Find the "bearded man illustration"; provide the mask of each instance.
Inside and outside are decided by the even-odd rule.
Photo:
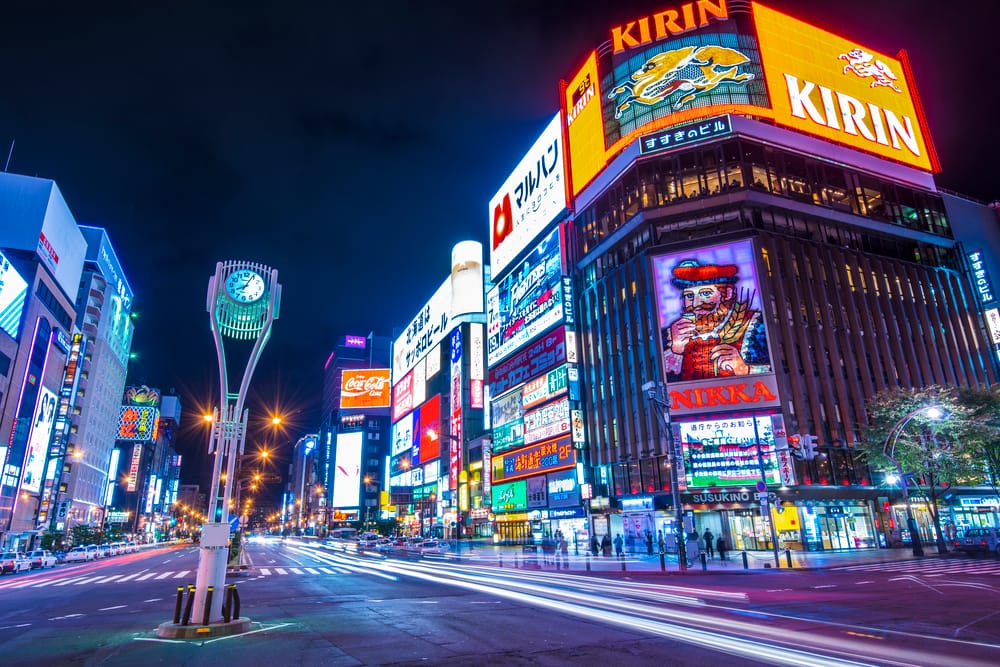
[[[755,293],[744,290],[740,295],[736,286],[739,268],[735,265],[702,264],[696,260],[687,259],[680,262],[672,271],[672,284],[682,292],[682,316],[663,329],[664,367],[667,380],[694,380],[769,372],[771,368],[762,313],[751,308]]]

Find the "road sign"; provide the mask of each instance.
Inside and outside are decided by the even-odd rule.
[[[228,520],[230,531],[233,532],[237,531],[239,524],[239,517],[235,515],[230,515]]]
[[[757,492],[766,492],[767,490],[767,486],[765,481],[761,480],[756,482],[756,488]]]

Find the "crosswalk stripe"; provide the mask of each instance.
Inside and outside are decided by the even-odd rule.
[[[64,586],[79,580],[87,577],[81,576],[73,577],[61,581],[54,585],[59,586]]]
[[[261,574],[266,576],[270,576],[271,572],[268,568],[260,568],[260,570],[259,570]]]
[[[275,570],[278,574],[284,575],[288,573],[282,568],[276,567]]]
[[[147,579],[156,575],[156,572],[151,572],[142,576],[138,577],[136,581],[143,581]]]
[[[51,580],[35,583],[33,587],[43,587],[55,584],[61,580],[57,579],[53,579]]]
[[[324,567],[320,567],[319,570],[326,574],[335,574],[336,572],[328,568]]]
[[[159,580],[164,579],[171,575],[173,571],[167,571],[155,577],[155,580]]]
[[[316,569],[308,567],[304,567],[305,571],[311,574],[319,574],[319,573]]]
[[[109,576],[103,577],[99,579],[92,582],[97,584],[106,583],[110,582],[121,577],[123,575],[111,575]]]
[[[191,571],[187,570],[183,570],[177,574],[172,578],[177,579],[184,577]]]
[[[301,569],[292,567],[292,568],[289,569],[295,574],[303,574],[303,572]]]
[[[96,577],[88,577],[81,580],[76,581],[73,585],[81,585],[91,583],[102,577],[98,576]]]
[[[132,574],[128,575],[125,576],[120,579],[119,579],[117,583],[121,583],[137,577],[142,572],[137,572]]]

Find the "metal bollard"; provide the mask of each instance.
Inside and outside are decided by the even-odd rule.
[[[586,569],[587,571],[591,571],[591,555],[592,554],[588,553],[586,559]]]
[[[748,569],[748,559],[747,554],[745,550],[744,549],[741,553],[742,558],[743,562],[743,566],[745,570]]]
[[[195,591],[195,586],[189,584],[188,589],[188,597],[185,606],[182,621],[183,626],[189,625],[191,617]]]
[[[202,625],[209,625],[210,619],[210,612],[214,590],[214,586],[208,586],[206,596],[205,603],[205,607],[203,613],[203,620]]]
[[[232,611],[232,619],[237,621],[240,617],[240,599],[237,587],[234,583],[232,586],[232,598],[233,602]]]
[[[180,622],[182,607],[184,588],[183,586],[177,586],[177,594],[174,613],[173,620],[173,624],[179,624]]]
[[[515,553],[514,559],[515,561],[514,566],[517,570],[520,566],[520,559],[519,555]]]
[[[503,558],[502,553],[498,553],[498,566],[503,569]]]
[[[225,590],[224,599],[221,611],[222,617],[224,623],[229,623],[230,621],[231,588],[228,585]]]
[[[792,562],[792,558],[791,553],[789,548],[786,548],[785,551],[787,566],[790,570],[793,567]]]
[[[701,567],[703,571],[707,571],[707,554],[704,552],[700,553]]]
[[[624,555],[622,555],[621,557],[620,555],[621,567],[621,571],[624,572],[626,571],[626,563]]]
[[[665,571],[666,568],[665,563],[665,554],[662,550],[661,552],[660,550],[659,555],[661,571]]]

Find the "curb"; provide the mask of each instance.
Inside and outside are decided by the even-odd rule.
[[[249,630],[251,625],[251,620],[246,617],[227,622],[223,622],[206,625],[184,625],[167,622],[160,624],[156,629],[156,635],[161,638],[184,639],[196,639],[229,636],[243,633]]]

